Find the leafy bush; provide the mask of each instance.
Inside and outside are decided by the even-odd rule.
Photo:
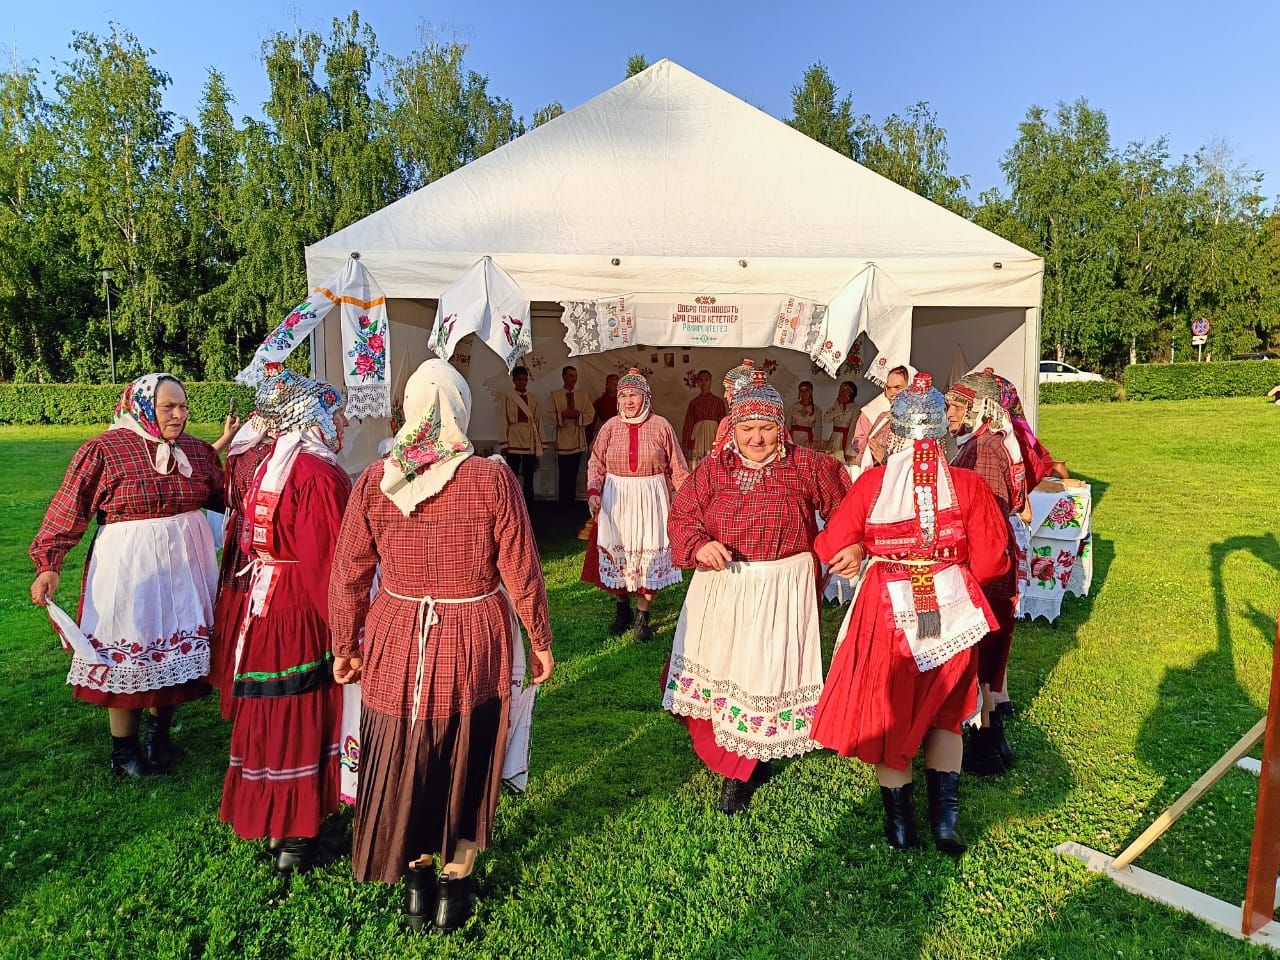
[[[1123,389],[1118,382],[1110,380],[1102,381],[1051,383],[1040,384],[1039,395],[1041,404],[1103,403],[1117,401],[1124,398]]]
[[[10,384],[0,384],[0,423],[12,424],[109,425],[123,386],[106,384]],[[232,382],[187,382],[191,421],[199,423],[220,422],[227,414],[231,397],[237,397],[240,415],[244,417],[253,405],[253,390]]]
[[[1253,360],[1197,363],[1151,364],[1130,365],[1125,371],[1124,380],[1125,396],[1132,400],[1170,400],[1221,397],[1262,396],[1280,381],[1280,361]]]

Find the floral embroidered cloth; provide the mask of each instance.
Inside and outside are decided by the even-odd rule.
[[[1018,615],[1057,621],[1064,595],[1087,596],[1092,578],[1091,489],[1087,484],[1077,487],[1066,487],[1050,479],[1031,492],[1030,552],[1028,558],[1030,575],[1020,600]]]
[[[237,375],[236,381],[256,388],[266,376],[266,364],[283,362],[337,306],[341,319],[344,381],[347,389],[347,415],[353,417],[385,417],[390,413],[389,330],[385,299],[382,290],[359,260],[352,258],[338,275],[312,290],[308,297],[290,312],[258,349],[249,365]]]

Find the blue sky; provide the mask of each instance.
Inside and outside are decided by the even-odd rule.
[[[790,114],[790,90],[811,62],[823,59],[841,88],[853,94],[856,109],[878,119],[923,98],[934,106],[948,132],[953,172],[970,174],[974,193],[1004,181],[997,166],[1028,106],[1084,97],[1108,113],[1115,143],[1167,135],[1175,157],[1216,139],[1231,144],[1239,160],[1265,172],[1264,194],[1280,195],[1280,73],[1272,66],[1274,38],[1280,34],[1280,4],[1261,2],[1182,3],[1178,2],[968,3],[755,2],[709,3],[652,0],[642,3],[574,2],[330,2],[301,4],[264,0],[191,4],[101,0],[59,0],[53,3],[8,3],[0,13],[0,50],[46,69],[66,56],[73,30],[105,32],[115,19],[156,51],[156,63],[173,77],[167,105],[180,114],[192,114],[210,65],[226,73],[242,113],[257,113],[267,90],[258,52],[263,38],[298,25],[327,33],[330,20],[355,8],[373,25],[384,53],[401,55],[415,47],[420,23],[470,43],[468,65],[491,78],[491,92],[509,98],[524,117],[553,99],[571,108],[622,79],[627,54],[640,50],[652,61],[666,56],[778,117]]]

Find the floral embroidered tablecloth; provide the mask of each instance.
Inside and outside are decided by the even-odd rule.
[[[1079,487],[1064,487],[1047,482],[1031,492],[1030,552],[1029,557],[1030,575],[1020,599],[1018,614],[1033,619],[1040,616],[1054,623],[1060,614],[1063,597],[1067,594],[1087,596],[1092,582],[1091,488],[1086,484]]]

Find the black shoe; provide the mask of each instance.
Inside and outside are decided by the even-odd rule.
[[[404,888],[405,892],[403,912],[410,928],[417,932],[422,931],[435,905],[437,886],[437,880],[433,864],[422,868],[410,868],[404,876]]]
[[[759,761],[753,771],[749,782],[750,782],[753,788],[758,788],[770,780],[774,776],[774,771],[771,763],[767,761]]]
[[[754,785],[749,781],[740,781],[725,776],[718,804],[718,810],[728,816],[735,815],[745,809],[749,804],[754,791]]]
[[[649,610],[641,610],[636,614],[634,626],[633,638],[635,643],[640,644],[648,643],[652,639],[653,633],[649,620]]]
[[[921,845],[916,831],[914,801],[914,784],[908,783],[901,787],[893,788],[881,786],[880,790],[885,813],[884,832],[887,841],[892,848],[903,850],[916,848]]]
[[[120,779],[156,776],[158,771],[145,759],[136,736],[129,737],[112,737],[113,747],[110,757],[109,768],[113,776]]]
[[[1006,767],[1000,751],[999,740],[1000,735],[993,726],[974,730],[964,748],[962,768],[964,772],[981,776],[996,776],[1006,772]]]
[[[935,845],[941,851],[952,856],[958,856],[964,853],[966,846],[957,829],[959,806],[958,800],[960,776],[959,772],[944,772],[931,769],[926,769],[929,820]]]
[[[436,906],[434,914],[434,925],[441,931],[450,932],[462,926],[473,913],[476,901],[473,878],[470,874],[464,877],[453,877],[442,873],[438,881]]]
[[[630,628],[635,620],[635,616],[628,599],[618,600],[614,620],[609,629],[610,635],[620,635]]]
[[[291,837],[282,839],[278,842],[275,852],[275,869],[277,873],[286,876],[295,873],[304,873],[314,865],[316,843],[314,838],[305,838]]]

